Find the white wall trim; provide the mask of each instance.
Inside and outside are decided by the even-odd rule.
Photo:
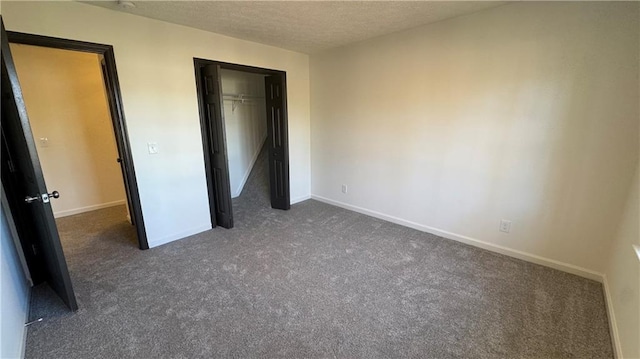
[[[232,194],[232,198],[237,198],[241,194],[244,187],[249,177],[257,159],[262,149],[263,148],[267,138],[266,134],[264,138],[261,142],[261,145],[259,146],[254,154],[249,166],[244,175],[237,189],[237,191]]]
[[[110,202],[94,205],[68,210],[54,212],[54,217],[59,218],[73,215],[91,211],[115,206],[122,205],[126,203],[125,199],[121,200]]]
[[[605,303],[608,317],[610,334],[612,340],[612,344],[615,358],[622,358],[622,351],[617,324],[613,303],[607,277],[605,273],[602,278],[605,299]]]
[[[302,195],[304,196],[295,197],[297,198],[290,199],[290,205],[291,205],[307,200],[311,198],[311,195]]]
[[[149,241],[149,247],[152,248],[160,246],[168,243],[174,241],[182,239],[205,231],[212,229],[211,223],[191,228],[187,230],[183,231],[151,241]]]
[[[429,233],[491,251],[533,263],[570,273],[602,283],[603,281],[603,274],[588,269],[521,251],[494,244],[477,239],[436,228],[427,226],[403,219],[349,204],[312,194],[310,198],[326,203],[357,212],[394,223],[421,231]]]

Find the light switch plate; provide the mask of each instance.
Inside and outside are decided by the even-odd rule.
[[[149,154],[157,154],[159,153],[158,144],[154,142],[150,142],[146,145],[148,145],[148,150]]]

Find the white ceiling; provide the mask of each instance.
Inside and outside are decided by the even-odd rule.
[[[89,4],[173,23],[305,53],[312,53],[431,23],[501,5],[503,1],[310,1],[138,1],[132,0],[136,7],[130,8],[119,6],[116,1],[85,1]]]

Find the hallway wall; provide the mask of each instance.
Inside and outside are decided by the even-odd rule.
[[[100,57],[96,54],[17,44],[11,44],[11,49],[17,70],[46,183],[49,191],[58,190],[61,197],[51,201],[55,217],[60,217],[125,203],[126,198],[120,165],[116,161],[118,154],[101,70]]]

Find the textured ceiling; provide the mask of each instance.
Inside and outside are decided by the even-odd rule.
[[[119,6],[116,1],[89,1],[85,3],[195,28],[305,53],[314,53],[327,49],[458,16],[501,5],[506,2],[458,1],[317,1],[309,2],[297,1],[134,1],[135,7],[131,8]]]

